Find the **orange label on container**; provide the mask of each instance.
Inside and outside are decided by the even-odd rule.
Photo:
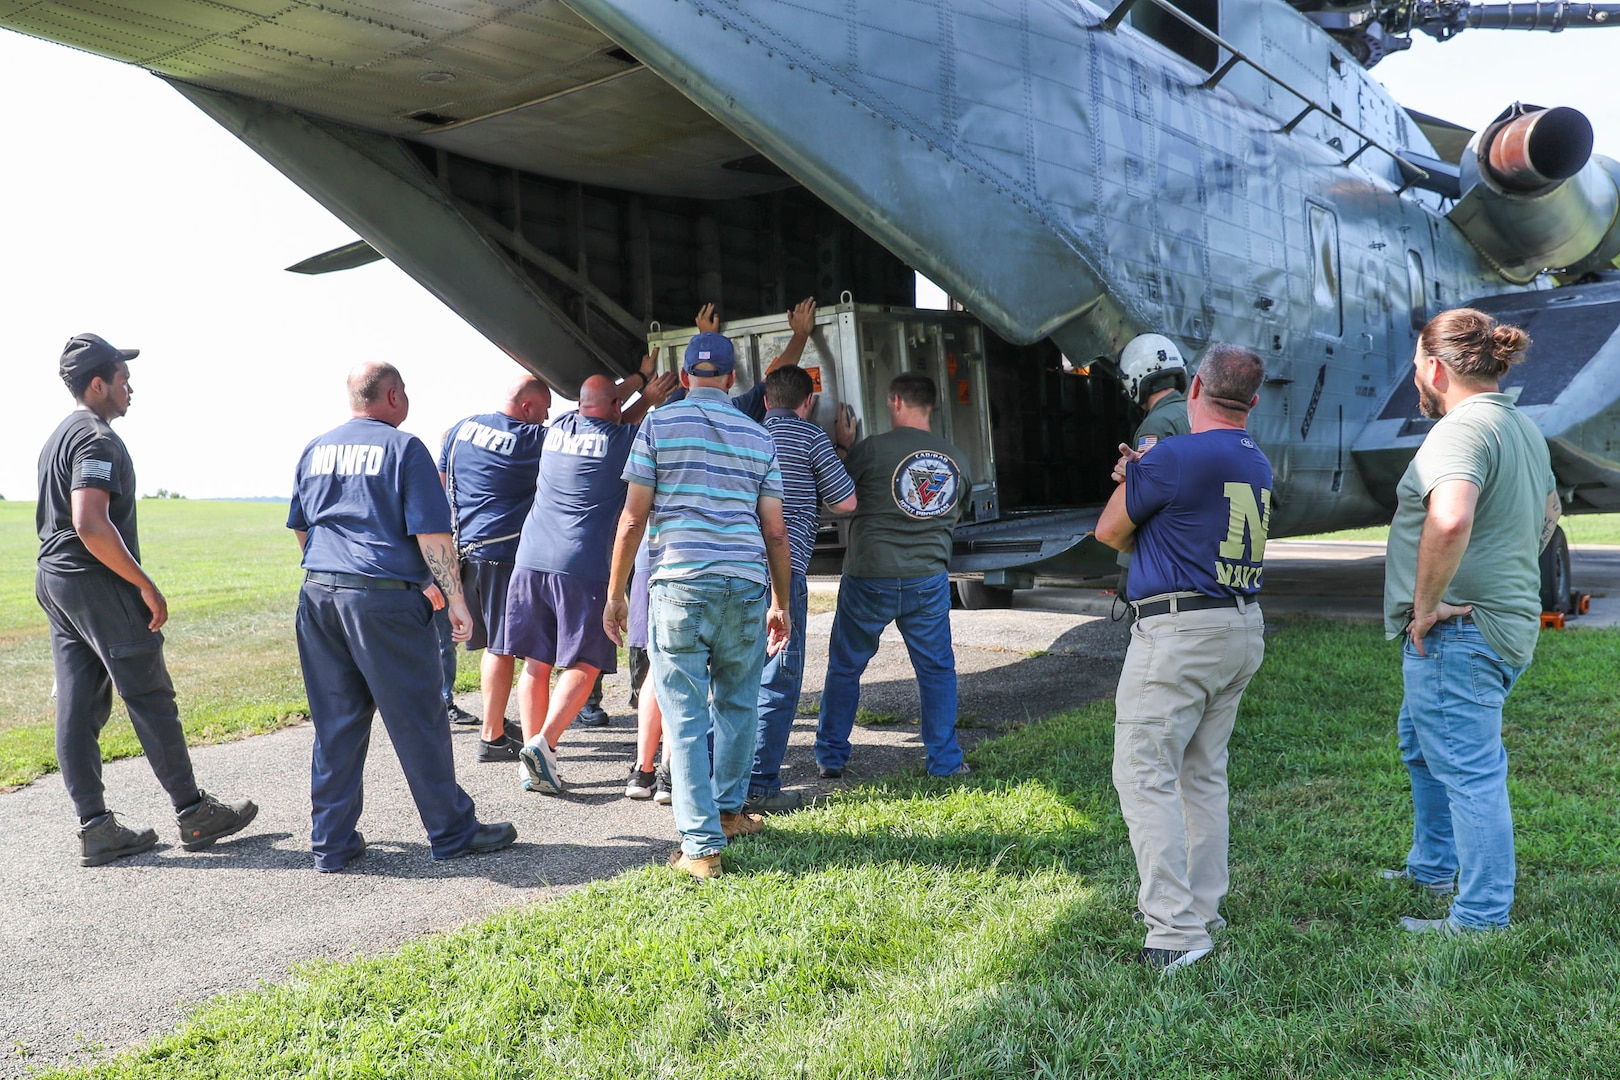
[[[947,352],[947,369],[949,377],[954,379],[957,375],[958,369],[958,364],[954,352]]]
[[[964,404],[970,403],[970,383],[965,379],[957,381],[957,398],[959,403]]]
[[[821,393],[822,387],[821,369],[818,367],[803,368],[810,377],[812,381],[814,392]]]

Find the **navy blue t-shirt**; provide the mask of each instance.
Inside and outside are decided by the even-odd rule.
[[[1246,430],[1221,428],[1161,441],[1138,462],[1126,466],[1126,512],[1136,527],[1135,544],[1128,581],[1128,598],[1134,601],[1170,592],[1194,592],[1217,597],[1255,594],[1260,590],[1263,554],[1269,525],[1272,473],[1269,461]]]
[[[430,575],[415,538],[418,534],[451,533],[450,511],[430,453],[420,440],[376,419],[356,418],[311,441],[300,458],[286,526],[308,533],[301,564],[307,570],[355,574],[414,582],[426,582]]]
[[[609,577],[616,527],[627,494],[622,474],[636,435],[636,427],[573,412],[554,419],[547,428],[534,503],[525,522],[516,557],[517,566],[529,570],[565,573],[604,583]]]
[[[452,426],[445,439],[438,461],[438,470],[450,480],[458,543],[464,548],[476,544],[469,557],[487,561],[513,562],[518,544],[517,538],[534,498],[544,429],[540,425],[525,423],[499,412],[469,417]]]

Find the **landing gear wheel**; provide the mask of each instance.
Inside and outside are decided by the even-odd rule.
[[[969,610],[1007,609],[1012,606],[1013,590],[983,585],[981,581],[958,580],[952,583],[961,609]]]
[[[1540,570],[1541,580],[1540,595],[1542,610],[1546,612],[1568,613],[1572,612],[1571,562],[1568,544],[1562,527],[1555,527],[1554,533],[1540,556]]]

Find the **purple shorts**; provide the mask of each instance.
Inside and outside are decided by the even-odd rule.
[[[626,643],[627,647],[645,650],[648,645],[648,615],[650,595],[650,570],[637,570],[632,577],[628,596],[629,612],[629,627]]]
[[[466,601],[473,621],[472,637],[464,644],[467,652],[486,648],[498,655],[512,655],[507,645],[506,613],[509,582],[514,568],[513,564],[468,558],[461,563],[461,578]]]
[[[571,575],[515,568],[511,576],[506,605],[506,646],[509,654],[557,667],[572,667],[583,663],[606,673],[617,672],[617,651],[602,625],[608,583]]]

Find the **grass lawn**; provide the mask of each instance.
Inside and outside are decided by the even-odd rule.
[[[85,1074],[103,1077],[1246,1077],[1594,1077],[1620,1074],[1620,861],[1613,824],[1620,801],[1620,717],[1614,680],[1620,633],[1550,633],[1507,709],[1521,877],[1512,930],[1451,940],[1402,936],[1399,915],[1440,916],[1442,902],[1377,880],[1377,868],[1401,864],[1410,830],[1409,795],[1394,740],[1399,656],[1375,628],[1305,621],[1273,635],[1266,664],[1246,699],[1232,748],[1233,889],[1215,956],[1167,979],[1122,962],[1139,946],[1134,871],[1109,777],[1112,704],[1104,702],[1018,730],[975,751],[970,779],[903,778],[780,820],[727,853],[728,876],[705,885],[653,866],[378,957],[307,967],[288,982],[206,1004],[177,1032]]]
[[[1560,521],[1569,543],[1573,545],[1620,545],[1620,514],[1583,514],[1566,516]],[[1325,534],[1288,538],[1303,540],[1366,540],[1382,542],[1387,539],[1388,525]]]
[[[144,562],[169,601],[170,620],[165,627],[166,654],[188,736],[194,742],[215,741],[270,729],[300,715],[306,707],[292,630],[300,572],[296,543],[285,527],[284,503],[146,500],[138,508]],[[34,558],[37,552],[33,503],[0,502],[0,701],[0,787],[22,784],[55,767],[52,726],[52,668],[45,617],[34,600]],[[120,702],[101,741],[108,760],[141,752]]]

